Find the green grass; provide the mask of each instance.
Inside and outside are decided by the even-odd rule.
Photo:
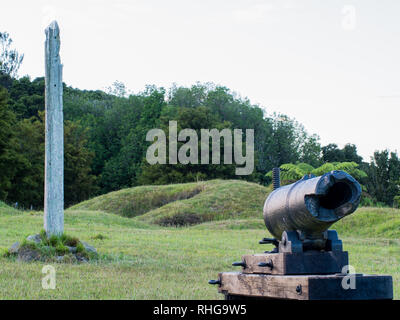
[[[83,202],[70,208],[70,210],[84,209],[89,210],[101,210],[107,212],[129,217],[136,217],[137,221],[161,225],[173,225],[178,226],[210,221],[229,219],[240,219],[252,217],[259,217],[266,195],[271,190],[257,184],[236,180],[212,180],[205,182],[179,184],[160,186],[144,186],[120,190]]]
[[[203,191],[187,199],[175,200],[133,218],[124,217],[123,211],[129,201],[128,195],[123,202],[122,197],[111,206],[105,202],[99,208],[93,199],[65,211],[65,233],[96,246],[100,258],[85,264],[52,264],[56,269],[56,290],[44,290],[41,286],[43,276],[41,272],[44,262],[23,263],[9,258],[0,258],[0,298],[5,299],[222,299],[215,286],[208,285],[207,280],[217,278],[218,272],[236,270],[230,263],[240,260],[243,254],[260,253],[272,246],[257,244],[260,239],[268,235],[262,220],[262,205],[266,197],[265,188],[246,182],[217,180],[203,184]],[[361,208],[355,213],[334,225],[344,243],[344,249],[349,251],[350,261],[358,273],[389,274],[393,276],[395,298],[400,300],[400,210],[389,209]],[[0,247],[5,250],[14,242],[28,235],[38,233],[43,227],[43,212],[11,210],[3,205],[0,209]],[[215,219],[197,225],[178,228],[160,226],[155,223],[160,216],[164,217],[170,214],[168,207],[175,213],[194,212]],[[185,192],[185,187],[194,188],[202,183],[185,185],[179,192]],[[164,188],[174,194],[175,186],[171,185]],[[160,193],[163,187],[155,187]]]
[[[336,230],[342,235],[351,236],[357,236],[361,238],[379,238],[400,239],[400,210],[391,208],[377,208],[369,207],[358,210],[353,214],[345,218],[334,225]]]

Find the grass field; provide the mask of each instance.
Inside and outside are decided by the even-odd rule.
[[[123,190],[84,202],[65,211],[65,230],[67,234],[78,237],[96,247],[100,255],[99,260],[83,264],[68,264],[54,263],[57,285],[55,290],[44,290],[41,286],[43,276],[41,272],[44,262],[23,263],[4,257],[0,258],[0,298],[6,299],[223,299],[215,287],[207,284],[208,279],[215,279],[220,271],[234,270],[230,263],[240,260],[243,254],[262,252],[272,247],[258,244],[258,240],[268,235],[263,223],[261,211],[268,189],[254,184],[238,181],[216,181],[156,187],[142,187]],[[400,300],[400,210],[393,209],[359,208],[357,212],[337,223],[335,227],[343,241],[345,250],[349,251],[351,263],[359,273],[389,274],[393,276],[395,298]],[[40,232],[43,224],[43,212],[17,211],[0,203],[0,248],[5,249],[25,236]],[[186,223],[199,223],[180,227],[165,226],[165,224],[182,225]],[[188,219],[190,214],[198,214],[198,219]],[[98,234],[105,236],[103,240],[95,239]]]

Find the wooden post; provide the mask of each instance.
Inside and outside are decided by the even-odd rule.
[[[44,228],[49,238],[52,235],[62,235],[64,228],[64,170],[63,129],[63,103],[62,96],[63,92],[62,79],[62,66],[59,55],[60,45],[60,34],[57,22],[53,21],[45,30],[46,37],[45,46],[45,148],[45,184],[44,207]]]

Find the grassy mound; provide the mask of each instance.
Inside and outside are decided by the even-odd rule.
[[[331,229],[337,230],[340,237],[351,237],[369,239],[388,239],[400,241],[400,210],[391,208],[361,207],[354,213],[344,218],[331,226]],[[266,235],[270,236],[265,226],[261,213],[258,218],[235,219],[207,222],[189,228],[193,230],[252,230],[256,229],[265,230]]]
[[[389,239],[400,239],[400,210],[392,208],[361,207],[354,213],[344,218],[340,221],[334,224],[332,228],[337,230],[340,235],[352,237],[374,238]]]
[[[97,252],[95,248],[84,242],[81,242],[78,238],[69,236],[65,234],[58,236],[53,235],[48,238],[45,231],[43,230],[38,234],[29,236],[25,238],[20,242],[15,242],[9,249],[5,251],[4,257],[12,257],[17,256],[19,260],[28,262],[32,261],[59,262],[87,262],[88,260],[97,258]]]
[[[0,203],[0,214],[18,214],[22,212],[18,210],[9,206],[3,202],[1,200]]]
[[[208,221],[231,219],[241,219],[261,216],[263,204],[270,189],[256,184],[238,180],[212,180],[204,182],[168,185],[162,186],[143,186],[126,189],[100,196],[73,206],[68,210],[101,210],[109,213],[113,213],[128,217],[135,217],[137,221],[165,226],[181,226],[197,224]]]
[[[71,207],[70,210],[101,210],[106,212],[113,213],[127,217],[134,217],[165,205],[172,202],[190,198],[201,192],[205,186],[201,183],[189,183],[185,184],[178,184],[158,186],[144,186],[124,189],[106,194],[83,202]]]
[[[249,229],[266,229],[262,217],[262,210],[264,202],[271,189],[256,184],[238,180],[212,180],[203,182],[157,186],[143,186],[125,189],[100,196],[78,204],[68,209],[65,213],[71,218],[80,220],[84,219],[89,221],[95,218],[101,212],[102,218],[107,220],[114,219],[106,215],[111,213],[126,217],[134,217],[128,221],[121,218],[120,224],[128,224],[140,228],[148,228],[152,225],[171,226],[188,226],[197,225],[191,228],[205,229],[203,228],[232,230]],[[360,236],[368,238],[400,238],[400,217],[399,210],[387,208],[359,208],[355,213],[334,224],[333,228],[337,230],[340,235],[353,236]],[[8,206],[7,210],[18,211]]]

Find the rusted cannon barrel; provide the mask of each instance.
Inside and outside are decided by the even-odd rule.
[[[345,216],[354,212],[357,208],[359,204],[361,196],[361,186],[352,176],[342,171],[332,171],[318,177],[312,176],[306,176],[302,179],[292,184],[280,187],[272,192],[265,201],[263,213],[265,224],[267,228],[273,236],[280,240],[284,231],[300,231],[307,239],[317,239],[321,237],[324,231],[328,229],[331,225]]]

